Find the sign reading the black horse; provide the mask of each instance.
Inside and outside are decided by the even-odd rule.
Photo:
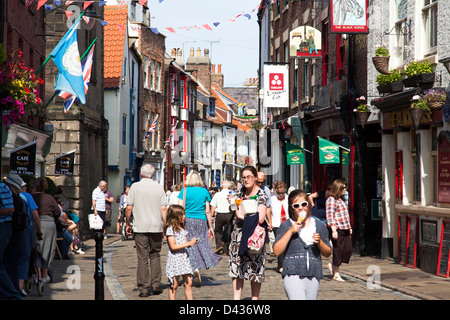
[[[10,173],[21,175],[35,175],[36,151],[37,140],[33,142],[28,144],[22,147],[15,149],[10,152]]]
[[[74,166],[75,152],[72,152],[59,157],[55,159],[55,174],[66,175],[73,175]]]

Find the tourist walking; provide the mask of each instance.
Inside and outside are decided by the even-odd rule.
[[[112,204],[114,201],[114,197],[112,193],[108,188],[106,183],[104,190],[103,191],[105,195],[105,213],[104,234],[104,239],[107,239],[107,236],[109,232],[110,226],[111,228],[112,214]]]
[[[188,241],[188,233],[186,229],[186,220],[185,211],[183,207],[179,205],[171,205],[168,209],[166,222],[164,228],[164,234],[166,235],[169,248],[166,266],[166,274],[169,279],[170,284],[169,293],[169,300],[176,300],[176,292],[179,285],[179,278],[182,277],[185,288],[185,296],[186,300],[193,300],[192,287],[192,283],[193,271],[190,262],[187,248],[194,246],[197,242],[195,236]]]
[[[166,219],[167,207],[167,203],[163,186],[152,180],[155,170],[151,164],[144,164],[140,170],[141,180],[132,184],[130,188],[126,202],[127,203],[126,214],[126,224],[128,233],[132,233],[130,219],[133,213],[133,227],[137,258],[137,284],[139,292],[139,297],[147,297],[152,294],[155,295],[162,293],[161,284],[161,268],[160,253],[162,245],[163,235],[163,227]]]
[[[229,250],[228,249],[229,243],[224,243],[222,240],[222,235],[224,227],[229,223],[233,213],[230,212],[230,204],[228,200],[230,193],[234,193],[234,182],[224,180],[222,183],[222,190],[216,193],[213,197],[211,201],[211,212],[214,219],[214,235],[215,239],[216,249],[215,253],[219,254],[222,251],[224,255],[228,255]]]
[[[342,263],[349,263],[352,252],[352,241],[351,237],[352,233],[352,229],[349,215],[347,207],[341,198],[344,194],[346,189],[345,184],[342,180],[338,179],[333,182],[331,189],[330,195],[326,201],[326,209],[327,225],[331,228],[333,251],[332,268],[333,280],[342,282],[344,281],[339,274],[339,268]]]
[[[239,195],[240,199],[249,201],[246,213],[240,204],[235,213],[237,218],[232,235],[229,249],[230,253],[229,271],[229,275],[232,279],[233,291],[233,297],[236,301],[241,299],[244,284],[244,280],[249,280],[251,285],[252,300],[258,300],[262,282],[264,281],[266,256],[265,246],[263,246],[260,252],[255,254],[248,251],[247,240],[253,233],[258,224],[263,226],[266,230],[266,242],[268,242],[266,217],[268,202],[268,195],[256,185],[257,170],[252,166],[245,166],[242,171],[242,177],[243,185]]]
[[[31,189],[33,190],[32,196],[38,208],[38,210],[43,236],[42,240],[38,240],[38,246],[37,250],[38,254],[38,259],[41,263],[41,281],[48,282],[51,280],[48,274],[48,270],[53,260],[56,247],[56,241],[57,235],[56,222],[60,216],[61,212],[60,208],[54,197],[49,194],[45,193],[48,187],[47,179],[43,177],[32,182],[33,185]]]
[[[106,181],[102,180],[103,181],[100,181],[97,187],[93,190],[92,195],[92,205],[91,209],[93,210],[94,215],[99,215],[103,222],[102,233],[105,227],[106,213],[106,197],[105,193],[104,193],[107,187],[107,185]]]
[[[329,194],[331,190],[331,185],[326,189],[328,190],[320,190],[309,195],[309,197],[312,201],[313,206],[312,211],[312,216],[318,219],[323,223],[326,225],[326,201],[329,196]]]
[[[126,202],[128,195],[128,194],[130,187],[129,185],[126,185],[124,189],[124,191],[120,197],[119,207],[119,211],[117,221],[117,233],[118,235],[121,231],[125,222],[125,216]]]
[[[268,229],[273,231],[276,239],[278,230],[281,224],[289,218],[288,211],[288,198],[286,193],[287,189],[286,183],[282,181],[276,181],[274,185],[274,191],[277,193],[271,197],[271,214],[267,214],[268,225]],[[281,273],[282,271],[282,263],[284,256],[284,252],[277,256],[277,271]]]
[[[331,255],[331,247],[328,237],[328,232],[324,224],[315,218],[311,218],[311,210],[310,199],[304,191],[300,190],[294,190],[289,195],[288,201],[289,205],[289,219],[282,223],[279,227],[273,249],[275,254],[279,256],[284,253],[283,268],[282,275],[284,284],[284,288],[289,300],[316,300],[319,288],[320,279],[323,279],[321,255],[328,257]]]
[[[19,292],[16,288],[6,270],[5,263],[5,255],[7,248],[12,236],[12,212],[14,211],[13,196],[11,190],[6,183],[0,182],[0,300],[20,300],[21,298]]]
[[[186,225],[189,237],[199,239],[198,245],[188,248],[189,257],[194,274],[194,285],[198,287],[201,285],[200,269],[207,269],[215,267],[221,259],[221,256],[213,253],[210,244],[209,239],[214,239],[213,223],[210,208],[210,195],[207,189],[203,187],[204,185],[200,175],[197,171],[191,171],[186,178],[186,187],[181,190],[179,194],[179,205],[184,206],[187,220]]]

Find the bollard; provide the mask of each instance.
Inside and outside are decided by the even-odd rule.
[[[103,270],[103,232],[97,230],[94,234],[94,239],[96,244],[95,269],[94,280],[95,278],[95,300],[104,300],[104,280],[105,276]]]

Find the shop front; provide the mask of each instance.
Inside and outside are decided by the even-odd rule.
[[[419,268],[427,272],[448,277],[448,265],[450,226],[448,222],[450,218],[450,136],[448,120],[444,115],[448,113],[449,103],[442,108],[433,108],[424,111],[420,118],[420,122],[415,122],[411,103],[413,96],[417,94],[417,89],[412,89],[371,101],[382,111],[382,168],[383,208],[382,221],[383,225],[382,238],[383,253],[393,252],[393,256],[399,263],[412,268]]]

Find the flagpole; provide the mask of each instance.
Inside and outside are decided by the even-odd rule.
[[[83,54],[80,58],[80,60],[83,60],[86,55],[88,54],[92,47],[94,45],[98,38],[96,37]],[[53,95],[49,100],[45,106],[46,109],[53,100],[57,94],[57,91],[55,91]]]
[[[35,75],[38,75],[49,60],[51,57],[51,55],[49,55],[45,60],[43,63],[35,73]],[[75,22],[77,22],[77,20],[81,19],[85,12],[84,10],[80,15]]]

